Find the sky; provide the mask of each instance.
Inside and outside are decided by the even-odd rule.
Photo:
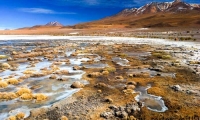
[[[138,8],[148,3],[153,2],[170,2],[173,0],[0,0],[0,29],[15,29],[17,28],[28,27],[36,25],[43,25],[49,22],[53,21],[57,21],[64,25],[73,25],[79,23],[87,22],[95,20],[98,20],[102,18],[110,16],[115,14],[126,8]],[[184,0],[185,2],[192,3],[196,3],[200,4],[200,0]]]

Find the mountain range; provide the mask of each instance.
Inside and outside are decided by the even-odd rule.
[[[180,0],[174,0],[176,1],[168,2],[152,2],[143,6],[139,8],[131,8],[125,9],[115,15],[107,17],[103,19],[91,22],[75,25],[75,28],[88,28],[96,26],[102,26],[107,28],[115,26],[120,27],[118,26],[125,27],[181,27],[188,26],[188,27],[192,26],[199,27],[200,25],[200,5],[198,4],[191,4],[183,2]]]
[[[80,29],[99,28],[142,28],[140,27],[149,28],[172,27],[200,27],[200,4],[192,4],[184,2],[180,0],[175,0],[171,2],[152,2],[143,6],[139,8],[127,8],[112,16],[107,17],[100,20],[84,23],[77,24],[73,26],[64,26],[60,23],[56,21],[50,22],[44,25],[37,25],[32,27],[22,28],[23,29],[28,29],[49,28],[53,28],[55,27],[63,29],[66,28]]]
[[[120,15],[124,16],[135,15],[135,16],[143,14],[149,14],[163,12],[163,13],[170,12],[176,13],[179,12],[184,12],[188,11],[197,10],[200,12],[200,5],[196,4],[190,4],[183,2],[180,0],[176,0],[172,2],[152,2],[143,6],[139,8],[136,8],[126,9],[116,15],[116,16],[120,16]]]

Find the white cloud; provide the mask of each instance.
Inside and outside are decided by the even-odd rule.
[[[38,8],[20,8],[19,10],[23,12],[31,13],[44,14],[75,14],[77,13],[71,12],[58,12],[50,9]]]
[[[41,0],[39,1],[45,2],[47,3],[56,5],[61,6],[73,6],[88,7],[88,6],[93,7],[102,7],[100,8],[109,7],[122,7],[137,6],[138,4],[137,5],[135,1],[139,1],[137,0]],[[149,0],[148,0],[146,1],[151,1]],[[145,0],[141,0],[143,1]]]
[[[170,2],[174,0],[41,0],[39,1],[45,2],[49,4],[51,4],[61,6],[70,6],[87,7],[98,7],[102,8],[107,7],[119,7],[123,8],[126,7],[140,7],[148,3],[153,2]],[[198,2],[200,0],[185,0],[185,2],[189,2],[194,1]]]
[[[48,14],[52,14],[55,12],[53,10],[40,8],[20,8],[19,10],[23,12],[36,13]]]

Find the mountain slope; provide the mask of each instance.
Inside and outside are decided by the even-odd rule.
[[[200,11],[200,5],[196,4],[190,4],[183,2],[179,0],[176,0],[172,2],[152,2],[141,7],[137,9],[137,8],[126,9],[121,12],[118,14],[116,15],[118,16],[122,15],[126,16],[131,15],[137,15],[146,14],[162,12],[175,12],[173,13],[179,12],[183,12],[187,11],[198,10]]]
[[[189,26],[187,27],[194,26],[200,26],[199,22],[200,18],[200,5],[196,4],[190,4],[183,2],[180,0],[176,0],[172,2],[152,2],[143,6],[139,8],[134,8],[126,9],[113,16],[109,17],[96,21],[88,23],[76,25],[78,26],[76,27],[81,26],[92,27],[106,25],[103,27],[108,27],[116,25],[119,25],[127,27],[180,27]]]
[[[20,29],[25,29],[34,30],[39,28],[43,28],[45,29],[48,28],[46,29],[52,28],[56,28],[54,27],[59,28],[63,27],[64,26],[60,23],[56,21],[52,21],[54,22],[50,22],[44,25],[36,25],[31,27],[19,28]]]

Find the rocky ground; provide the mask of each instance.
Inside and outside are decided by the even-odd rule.
[[[198,73],[193,71],[191,63],[187,63],[179,61],[182,57],[174,53],[183,52],[182,48],[168,46],[167,49],[173,49],[172,52],[168,51],[162,46],[152,46],[144,44],[139,45],[129,44],[122,44],[104,45],[100,43],[89,45],[83,50],[78,51],[82,53],[91,53],[101,55],[101,62],[108,64],[109,67],[103,68],[82,68],[86,72],[82,78],[88,80],[90,84],[84,86],[81,90],[70,97],[56,103],[50,107],[38,108],[31,111],[31,116],[25,119],[29,120],[36,119],[40,120],[43,119],[55,120],[59,119],[63,116],[65,116],[69,119],[78,119],[82,120],[91,119],[126,119],[130,120],[141,119],[181,119],[192,118],[199,119],[200,94],[199,89],[199,77]],[[156,112],[148,109],[148,106],[142,106],[143,103],[135,100],[135,97],[140,93],[135,92],[138,86],[142,86],[146,87],[149,83],[152,87],[147,90],[149,94],[161,96],[168,110],[164,112]],[[114,57],[119,57],[128,60],[128,63],[118,62],[112,59]],[[132,69],[142,72],[126,72]],[[152,107],[155,101],[147,101]],[[152,73],[148,71],[143,72],[143,69],[155,71]],[[149,55],[144,55],[140,53],[152,53]],[[132,55],[127,53],[139,53]],[[86,64],[93,64],[91,61]],[[199,62],[195,63],[198,67]]]

